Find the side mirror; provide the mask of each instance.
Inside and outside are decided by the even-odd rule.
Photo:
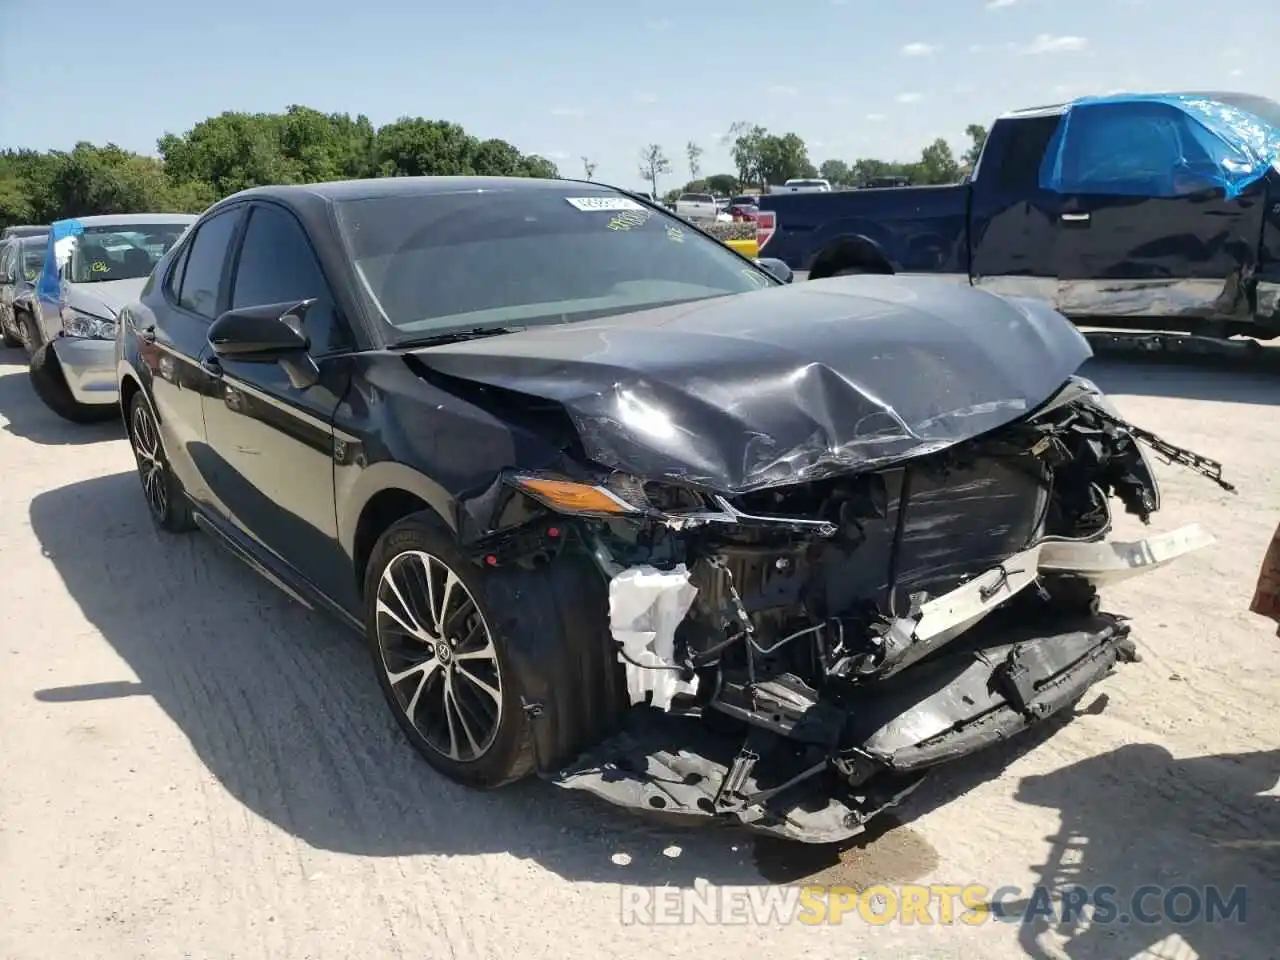
[[[215,353],[223,358],[254,362],[275,362],[283,356],[305,352],[310,345],[302,329],[302,321],[306,310],[315,300],[299,303],[282,303],[254,306],[230,310],[220,315],[209,327],[208,340]]]
[[[788,284],[793,282],[794,274],[790,267],[782,260],[775,258],[756,258],[754,262],[760,267],[768,272],[781,282]]]
[[[319,381],[319,368],[308,353],[309,339],[302,330],[306,312],[317,302],[314,298],[300,302],[269,304],[230,310],[219,316],[209,327],[208,340],[215,354],[222,359],[244,362],[276,363],[283,369],[296,389],[305,390]]]

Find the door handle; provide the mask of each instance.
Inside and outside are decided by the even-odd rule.
[[[1061,213],[1061,220],[1065,222],[1086,222],[1090,221],[1091,215],[1086,212],[1084,213]]]
[[[205,373],[214,378],[221,378],[224,372],[221,364],[215,357],[206,357],[199,362]]]

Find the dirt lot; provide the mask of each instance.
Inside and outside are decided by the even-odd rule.
[[[1227,464],[1238,497],[1176,467],[1162,469],[1165,505],[1158,528],[1199,519],[1220,539],[1214,548],[1108,595],[1108,608],[1131,614],[1145,659],[1106,680],[1068,723],[925,786],[877,835],[840,852],[756,842],[737,833],[680,831],[533,783],[482,796],[444,782],[416,757],[393,728],[358,640],[291,602],[202,537],[160,537],[148,521],[126,442],[116,427],[75,428],[57,420],[34,399],[19,351],[0,352],[0,555],[4,583],[0,628],[0,954],[7,958],[257,958],[647,957],[776,958],[1023,957],[1275,957],[1280,918],[1272,908],[1280,874],[1280,639],[1245,610],[1265,545],[1280,516],[1280,375],[1105,364],[1093,372],[1133,420]],[[1244,924],[1117,924],[1078,929],[1052,923],[871,927],[853,915],[837,926],[620,926],[620,885],[798,883],[815,877],[823,882],[1015,885],[1112,884],[1123,894],[1145,884],[1249,888]]]

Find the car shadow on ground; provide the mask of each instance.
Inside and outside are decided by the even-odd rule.
[[[365,856],[505,852],[529,859],[570,880],[692,887],[695,877],[719,884],[772,882],[903,883],[926,877],[938,867],[937,853],[909,824],[991,778],[1071,720],[1057,717],[1040,730],[965,762],[927,783],[898,812],[882,817],[866,835],[836,848],[760,840],[733,829],[688,829],[635,816],[599,801],[531,780],[489,794],[470,791],[436,775],[405,742],[382,701],[367,654],[357,636],[291,601],[203,535],[175,537],[157,533],[146,512],[134,473],[120,473],[38,494],[29,508],[33,532],[83,613],[128,665],[137,678],[103,677],[98,683],[33,691],[47,704],[152,696],[228,792],[258,815],[316,848]],[[1280,754],[1174,761],[1159,747],[1135,745],[1020,783],[1019,800],[1060,810],[1062,850],[1087,840],[1083,864],[1070,865],[1059,854],[1039,871],[1041,883],[1188,884],[1250,885],[1249,936],[1280,935],[1260,903],[1262,877],[1275,877],[1274,853],[1248,845],[1280,835],[1276,804],[1255,795],[1275,784]],[[1104,932],[1092,954],[1086,936],[1071,957],[1113,956],[1117,936],[1154,942],[1156,928]],[[1239,931],[1213,931],[1215,945],[1229,944]]]
[[[28,364],[25,352],[12,350],[0,352],[0,417],[5,421],[3,429],[12,434],[42,445],[76,445],[89,444],[124,437],[123,420],[116,420],[87,424],[75,424],[62,419],[52,412],[37,396],[26,372]]]
[[[1087,362],[1080,373],[1095,381],[1107,394],[1174,398],[1258,405],[1280,405],[1280,369],[1273,364],[1270,369],[1236,358],[1218,360],[1131,356],[1119,357],[1100,355]],[[1268,352],[1280,357],[1280,348],[1268,348]]]

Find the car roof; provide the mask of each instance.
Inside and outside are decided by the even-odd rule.
[[[1144,93],[1136,92],[1116,93],[1108,96],[1161,97],[1192,97],[1229,103],[1236,98],[1251,99],[1261,99],[1256,95],[1243,93],[1236,91],[1158,91]],[[1011,119],[1060,114],[1082,100],[1077,100],[1017,109],[1004,114],[997,119]]]
[[[134,213],[132,214],[108,214],[66,218],[86,227],[95,226],[118,226],[172,224],[191,224],[198,218],[198,214],[168,213]]]
[[[273,185],[249,188],[225,199],[248,199],[254,197],[300,198],[306,196],[335,202],[389,197],[398,198],[486,191],[561,191],[571,184],[577,189],[590,192],[617,193],[616,188],[595,182],[565,179],[550,179],[514,177],[456,176],[424,176],[420,177],[388,177],[325,182],[299,185]]]

